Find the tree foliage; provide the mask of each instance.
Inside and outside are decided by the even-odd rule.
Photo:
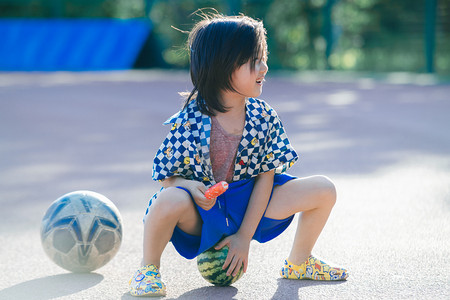
[[[184,45],[188,35],[182,31],[188,31],[200,17],[193,12],[200,8],[213,8],[222,13],[229,14],[235,9],[249,16],[263,20],[268,32],[268,41],[270,54],[269,63],[272,68],[278,68],[300,70],[319,70],[329,68],[342,70],[389,71],[402,71],[423,72],[425,63],[425,0],[240,0],[168,0],[164,1],[132,0],[0,0],[0,17],[69,18],[150,18],[154,26],[153,32],[164,59],[168,65],[184,68],[189,64]],[[437,0],[435,64],[437,72],[450,74],[450,0]],[[331,19],[332,28],[326,26],[328,20],[326,10],[330,4],[332,8]]]

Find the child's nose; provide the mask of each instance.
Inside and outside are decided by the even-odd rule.
[[[267,63],[263,61],[261,65],[260,72],[265,74],[266,73],[268,72],[268,67]]]

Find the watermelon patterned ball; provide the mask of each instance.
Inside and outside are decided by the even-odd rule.
[[[219,286],[228,286],[234,283],[241,278],[244,273],[243,270],[243,265],[236,276],[227,276],[226,274],[227,270],[223,270],[222,267],[226,259],[229,250],[227,246],[215,251],[214,247],[213,247],[202,253],[197,257],[197,265],[201,275],[204,279],[213,284]]]

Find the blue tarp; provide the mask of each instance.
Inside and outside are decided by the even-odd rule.
[[[128,69],[132,67],[151,30],[151,24],[149,20],[137,19],[122,20],[112,19],[0,19],[0,71],[55,71],[62,70],[71,71]]]

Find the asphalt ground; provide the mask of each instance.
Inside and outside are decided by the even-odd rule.
[[[337,185],[338,201],[314,251],[316,255],[349,269],[350,278],[343,282],[292,281],[280,279],[278,273],[284,258],[288,255],[295,230],[295,224],[273,241],[265,244],[251,243],[248,272],[232,287],[222,288],[211,286],[198,273],[195,260],[184,260],[169,244],[162,258],[162,276],[168,287],[168,299],[450,299],[450,85],[425,75],[390,74],[378,78],[361,74],[309,73],[285,75],[269,74],[262,96],[278,111],[291,141],[301,157],[290,173],[299,177],[320,174],[329,176]],[[177,92],[190,90],[189,76],[186,72],[135,71],[131,72],[65,73],[0,73],[0,299],[132,299],[126,283],[141,261],[143,225],[141,221],[149,198],[159,187],[151,180],[152,158],[168,130],[160,124],[180,108],[181,99]],[[105,195],[115,203],[123,217],[124,235],[120,251],[107,265],[90,274],[73,274],[60,268],[44,255],[39,234],[41,220],[50,203],[65,193],[81,189],[92,190]]]

